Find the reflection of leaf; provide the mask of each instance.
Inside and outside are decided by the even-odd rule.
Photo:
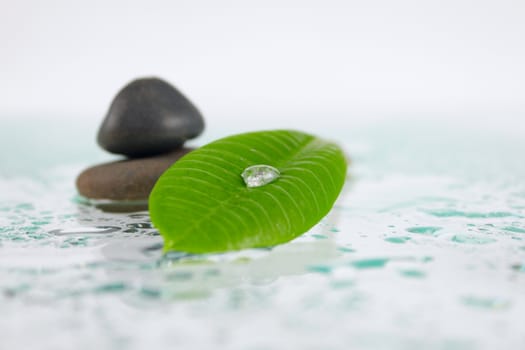
[[[165,251],[176,250],[196,253],[228,251],[246,248],[270,246],[286,242],[307,231],[329,212],[343,186],[346,173],[346,162],[342,150],[336,145],[307,134],[295,131],[283,131],[279,130],[241,134],[220,139],[190,153],[179,160],[160,177],[149,198],[150,215],[153,222],[165,239]],[[280,177],[275,181],[261,187],[247,188],[240,174],[248,167],[259,164],[270,165],[280,170]]]

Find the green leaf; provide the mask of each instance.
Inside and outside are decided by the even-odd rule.
[[[343,152],[337,145],[298,131],[277,130],[240,134],[220,139],[189,153],[171,166],[159,179],[153,189],[149,199],[150,216],[153,223],[165,240],[164,251],[176,250],[194,253],[216,252],[277,245],[289,241],[307,231],[329,212],[341,190],[346,176],[346,161]],[[260,187],[247,187],[241,175],[245,169],[254,165],[268,165],[277,169],[281,174],[276,180]]]

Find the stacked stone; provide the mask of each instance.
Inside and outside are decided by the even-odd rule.
[[[201,134],[204,128],[204,120],[197,108],[173,86],[159,78],[141,78],[133,81],[124,87],[115,97],[99,130],[97,140],[102,148],[112,153],[123,155],[126,159],[93,166],[83,171],[78,177],[76,183],[78,191],[81,195],[90,199],[120,201],[146,201],[156,181],[167,168],[192,149],[184,147],[185,141]]]

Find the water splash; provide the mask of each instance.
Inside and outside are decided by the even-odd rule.
[[[426,277],[426,273],[423,271],[415,269],[405,269],[400,271],[401,275],[408,278],[421,279],[425,278]]]
[[[460,234],[453,236],[451,240],[454,242],[465,244],[469,244],[480,245],[493,243],[497,241],[498,240],[489,237],[472,235],[463,234]]]
[[[503,230],[510,232],[517,233],[525,233],[525,229],[523,228],[516,227],[512,226],[505,226],[507,227],[503,227]]]
[[[306,267],[306,270],[312,272],[323,274],[329,274],[331,273],[333,268],[331,266],[325,265],[311,265]]]
[[[247,187],[250,188],[260,187],[268,184],[276,180],[281,176],[279,170],[274,167],[267,165],[261,164],[263,165],[255,165],[248,167],[243,171],[241,175]]]
[[[503,310],[508,309],[511,305],[511,301],[505,298],[495,297],[481,297],[469,295],[461,298],[461,302],[466,306],[471,307],[490,310]]]
[[[437,217],[441,218],[460,217],[474,219],[502,218],[510,217],[514,217],[521,218],[521,216],[517,214],[505,211],[483,212],[469,212],[451,209],[443,209],[441,210],[423,210],[428,214]]]
[[[393,237],[389,237],[385,238],[385,241],[396,244],[403,244],[407,242],[411,239],[410,237],[402,236],[397,236]]]
[[[417,226],[413,227],[410,227],[405,230],[411,233],[415,233],[425,235],[432,235],[438,231],[441,230],[441,227],[433,226]]]
[[[50,234],[60,236],[74,235],[95,234],[103,234],[112,233],[120,230],[120,228],[115,226],[98,226],[94,227],[79,227],[67,229],[56,229],[48,232]]]
[[[358,269],[367,269],[382,268],[388,263],[389,259],[387,258],[372,258],[370,259],[366,259],[358,260],[351,262],[352,266]]]

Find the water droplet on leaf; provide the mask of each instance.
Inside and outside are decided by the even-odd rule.
[[[274,167],[267,165],[254,165],[245,169],[241,175],[247,187],[251,188],[256,187],[260,187],[270,183],[274,181],[280,177],[280,171]]]

